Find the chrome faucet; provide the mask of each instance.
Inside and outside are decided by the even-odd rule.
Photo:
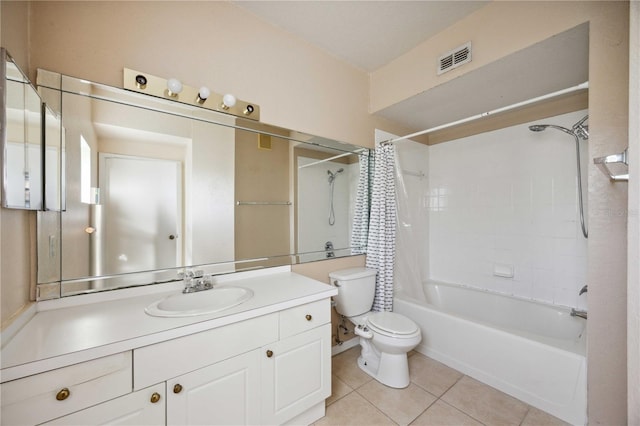
[[[325,244],[326,259],[327,258],[331,258],[335,257],[334,248],[332,241],[327,241]]]
[[[184,282],[184,286],[183,293],[191,293],[206,290],[213,288],[213,284],[211,275],[204,275],[203,270],[198,270],[194,271],[189,269],[184,270],[186,271],[179,273],[179,277],[183,278]]]
[[[575,316],[580,317],[586,320],[587,318],[587,311],[585,310],[580,310],[573,308],[572,307],[570,314],[571,316]],[[579,296],[585,293],[587,293],[588,289],[588,285],[584,285],[579,292]]]
[[[585,310],[578,310],[574,308],[572,308],[570,314],[572,316],[576,316],[582,318],[586,320],[587,318],[587,311]]]

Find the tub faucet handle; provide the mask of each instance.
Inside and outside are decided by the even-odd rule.
[[[588,285],[584,285],[586,286],[583,286],[579,292],[579,295],[581,295],[587,292],[588,290]]]

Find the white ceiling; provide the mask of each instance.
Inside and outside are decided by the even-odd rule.
[[[321,48],[338,58],[369,73],[388,63],[452,24],[486,5],[490,1],[436,1],[426,0],[404,1],[395,0],[373,1],[274,1],[268,0],[254,1],[234,0],[234,4],[249,11],[260,18]],[[375,113],[416,130],[425,129],[465,118],[579,84],[588,80],[588,25],[581,25],[500,60]]]
[[[363,70],[371,72],[388,63],[459,20],[479,9],[489,2],[485,0],[465,1],[401,1],[397,0],[375,1],[358,0],[354,1],[249,1],[239,0],[232,3],[249,11],[264,20],[302,38],[335,56]]]

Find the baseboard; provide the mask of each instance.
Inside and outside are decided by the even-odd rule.
[[[356,337],[343,342],[342,344],[333,346],[332,349],[332,356],[334,356],[351,348],[359,345],[359,343],[360,339]]]

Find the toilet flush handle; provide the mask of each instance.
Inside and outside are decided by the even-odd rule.
[[[340,285],[338,280],[334,280],[333,283],[333,285],[337,287],[341,287],[341,285]]]

